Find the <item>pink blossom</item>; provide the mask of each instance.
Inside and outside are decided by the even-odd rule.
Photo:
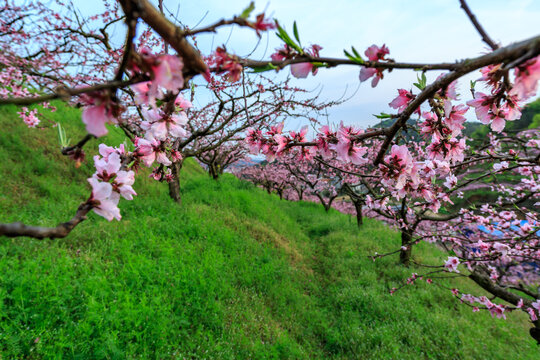
[[[295,64],[291,65],[291,73],[294,77],[299,78],[307,78],[308,74],[313,70],[313,64],[309,63],[297,63],[299,64]]]
[[[453,107],[449,100],[444,102],[445,108],[446,124],[451,131],[453,136],[458,136],[463,128],[463,124],[466,120],[464,115],[470,108],[466,106],[461,104]]]
[[[120,169],[121,165],[121,161],[120,156],[117,152],[111,154],[106,158],[100,158],[98,155],[94,156],[94,163],[96,168],[96,172],[95,177],[100,179],[103,181],[108,181],[117,174]]]
[[[89,178],[88,181],[92,187],[92,195],[91,199],[94,204],[93,211],[97,214],[104,217],[109,221],[115,218],[118,220],[121,220],[120,210],[117,206],[119,201],[119,194],[112,191],[112,185],[107,182],[101,182],[94,178]]]
[[[141,105],[145,105],[147,104],[153,107],[157,106],[155,105],[155,99],[161,97],[162,95],[161,91],[156,87],[152,87],[152,83],[149,81],[145,82],[139,83],[131,85],[132,90],[134,91],[135,95],[134,99],[136,104]]]
[[[106,122],[116,123],[116,119],[123,110],[123,108],[111,100],[109,95],[104,92],[96,92],[98,93],[85,94],[81,95],[81,100],[87,104],[82,113],[82,120],[86,125],[86,130],[91,134],[98,137],[108,134],[105,125]]]
[[[352,138],[359,133],[351,127],[344,127],[342,126],[338,132],[338,142],[335,148],[339,159],[345,162],[352,162],[353,164],[360,165],[364,164],[368,161],[363,157],[367,152],[367,148],[361,147],[356,146]]]
[[[98,147],[99,154],[107,161],[109,156],[114,153],[122,154],[126,153],[125,152],[124,144],[120,144],[118,148],[111,147],[106,145],[106,144],[101,143]]]
[[[277,144],[277,149],[274,151],[279,154],[280,153],[283,151],[289,142],[289,140],[287,137],[280,134],[277,134],[273,136],[273,138]]]
[[[170,136],[174,138],[181,137],[185,137],[187,134],[185,127],[188,121],[186,113],[182,111],[176,114],[168,115],[158,109],[152,109],[143,111],[149,121],[142,122],[141,127],[149,132],[149,135],[153,138],[163,141]]]
[[[489,96],[480,92],[475,92],[475,99],[467,102],[467,105],[474,107],[478,119],[485,124],[490,124],[493,131],[500,132],[504,129],[506,120],[516,120],[521,114],[514,98],[510,97],[499,107],[497,107],[495,96]]]
[[[296,53],[292,48],[285,44],[281,49],[279,48],[275,50],[277,51],[270,56],[272,60],[277,62],[282,61],[286,59],[290,59],[294,57]]]
[[[299,78],[306,78],[311,71],[313,75],[316,75],[318,68],[311,63],[300,63],[296,64],[291,64],[291,73],[294,77]],[[322,48],[321,46],[314,44],[311,48],[306,51],[309,56],[313,58],[319,57],[319,52]]]
[[[450,189],[454,188],[457,184],[457,179],[455,175],[454,174],[450,174],[447,178],[444,184],[448,189]]]
[[[175,105],[180,108],[184,110],[186,110],[193,107],[192,103],[184,98],[182,95],[183,94],[178,94],[177,98],[175,100]]]
[[[107,110],[105,104],[101,104],[96,106],[89,106],[84,109],[82,115],[82,120],[86,125],[86,130],[91,134],[97,137],[106,135],[108,131],[105,126],[105,123],[114,121],[115,120]]]
[[[494,170],[497,171],[503,170],[508,168],[509,167],[509,163],[506,161],[502,161],[502,162],[494,164],[493,167]]]
[[[398,89],[399,94],[393,101],[389,103],[389,106],[396,109],[400,112],[404,111],[407,107],[411,101],[415,99],[416,95],[413,95],[411,92],[404,89]],[[420,107],[415,110],[416,113],[420,114]]]
[[[538,300],[537,300],[531,304],[533,308],[535,308],[539,313],[540,311],[540,299]]]
[[[487,124],[492,120],[490,115],[492,106],[493,106],[493,101],[492,97],[480,92],[476,92],[473,100],[468,101],[467,104],[468,105],[475,108],[476,116],[482,123]]]
[[[262,147],[263,142],[262,144],[263,135],[261,131],[252,128],[248,128],[246,131],[246,135],[245,140],[250,150],[250,152],[254,153],[258,153],[260,151]]]
[[[506,317],[504,313],[505,309],[504,306],[500,305],[493,305],[493,306],[489,308],[490,313],[492,316],[493,317],[502,318],[506,319]]]
[[[134,183],[135,179],[134,177],[135,175],[133,171],[122,171],[124,170],[118,172],[116,177],[113,183],[113,189],[116,191],[127,200],[133,200],[133,195],[137,195],[132,186]]]
[[[213,56],[209,62],[217,67],[219,74],[225,74],[225,79],[230,82],[235,82],[239,80],[242,73],[243,68],[238,62],[238,58],[234,56],[229,55],[224,47],[218,47],[214,53]]]
[[[393,166],[398,168],[398,170],[403,171],[409,168],[413,165],[413,160],[406,145],[393,145],[391,149],[390,155],[387,157],[386,161],[390,163]]]
[[[172,164],[170,160],[166,157],[165,153],[161,149],[161,143],[155,139],[149,140],[142,138],[137,138],[137,147],[136,151],[139,156],[141,156],[141,159],[146,166],[149,167],[156,161],[166,166],[168,166]]]
[[[172,55],[161,55],[158,60],[157,65],[151,67],[154,75],[151,87],[153,94],[159,86],[167,90],[173,91],[177,91],[184,86],[184,80],[182,71],[183,67],[183,62],[179,57]]]
[[[386,60],[385,56],[389,54],[389,50],[384,43],[380,48],[376,45],[371,46],[366,49],[365,54],[369,60],[370,61],[375,61]]]
[[[330,130],[329,126],[324,125],[319,129],[319,133],[317,135],[317,147],[319,151],[322,155],[323,157],[328,158],[331,156],[330,145],[330,139],[336,136],[336,133]]]
[[[537,321],[538,319],[538,318],[535,312],[532,308],[528,308],[527,311],[529,314],[532,322],[533,321]]]
[[[360,73],[359,78],[361,82],[363,82],[375,75],[377,75],[372,81],[371,85],[372,87],[376,87],[379,81],[382,77],[382,72],[376,68],[372,68],[362,67],[360,71]]]
[[[371,84],[372,87],[376,87],[379,81],[379,80],[383,78],[383,69],[381,68],[361,67],[359,78],[361,82],[363,82],[372,77],[375,76],[372,81]],[[380,49],[377,45],[372,45],[365,51],[365,55],[366,55],[369,61],[377,62],[383,60],[388,60],[384,58],[389,52],[388,48],[384,44]]]
[[[458,266],[460,263],[459,259],[456,257],[449,257],[445,263],[445,265],[444,265],[447,270],[451,272],[455,272],[459,273]]]
[[[515,80],[514,85],[510,93],[517,96],[518,99],[522,101],[536,94],[537,89],[540,78],[540,55],[515,68]]]
[[[507,255],[507,254],[510,249],[511,248],[507,245],[502,243],[496,242],[492,244],[493,249],[494,249],[499,252],[503,256]]]
[[[271,29],[275,29],[276,25],[275,21],[268,19],[265,18],[265,13],[260,13],[262,14],[257,15],[255,23],[252,24],[252,27],[255,29],[257,36],[261,37],[260,36],[260,32],[263,31],[267,31]]]

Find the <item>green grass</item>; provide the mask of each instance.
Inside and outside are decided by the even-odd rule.
[[[41,241],[27,238],[0,238],[0,359],[138,359],[249,359],[537,359],[540,352],[529,335],[525,316],[512,316],[507,320],[492,320],[488,313],[474,313],[451,298],[449,291],[422,282],[390,296],[388,290],[418,269],[398,267],[395,256],[372,262],[367,255],[396,248],[400,237],[381,223],[367,219],[364,228],[357,230],[353,219],[333,211],[327,214],[319,204],[285,202],[227,174],[218,182],[211,180],[194,162],[188,161],[182,171],[183,206],[178,206],[168,198],[166,185],[149,180],[143,172],[134,186],[139,195],[133,202],[121,200],[122,222],[108,222],[93,213],[65,239]],[[88,144],[88,162],[76,170],[72,161],[60,156],[54,129],[28,129],[16,116],[16,107],[0,107],[0,222],[21,221],[37,225],[52,226],[71,217],[79,203],[86,199],[90,190],[85,179],[92,174],[91,156],[96,153],[97,140]],[[59,106],[58,112],[47,115],[53,122],[60,121],[74,141],[82,136],[78,110]],[[443,255],[430,244],[420,245],[415,257],[435,263]],[[112,131],[103,142],[116,145],[124,141],[121,132]],[[473,290],[474,286],[458,280],[445,286]]]

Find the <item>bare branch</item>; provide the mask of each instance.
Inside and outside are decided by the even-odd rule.
[[[482,40],[490,46],[492,50],[495,50],[499,48],[499,47],[489,36],[478,21],[475,15],[473,14],[465,0],[459,0],[461,5],[461,7],[465,12],[482,38]]]

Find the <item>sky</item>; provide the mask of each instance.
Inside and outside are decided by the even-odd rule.
[[[339,0],[323,1],[305,0],[264,0],[255,2],[254,16],[263,11],[268,15],[279,20],[280,24],[291,32],[293,21],[297,23],[303,47],[315,44],[322,46],[321,56],[344,58],[343,49],[350,49],[352,45],[361,53],[372,44],[386,44],[390,50],[390,57],[399,62],[450,62],[481,55],[487,52],[487,48],[460,6],[458,0]],[[359,66],[341,66],[333,69],[320,69],[317,76],[306,79],[294,79],[294,85],[320,93],[323,99],[351,98],[347,102],[329,110],[330,120],[334,123],[340,122],[365,127],[379,122],[372,114],[392,111],[387,104],[396,96],[398,88],[411,89],[417,73],[409,70],[395,70],[384,77],[377,87],[373,89],[368,82],[359,84]],[[469,6],[493,40],[503,45],[527,39],[540,33],[540,0],[468,0]],[[254,31],[235,27],[224,27],[216,34],[201,34],[197,39],[199,48],[206,53],[220,45],[225,44],[229,52],[255,59],[267,59],[281,43],[273,32],[263,34],[259,44]],[[174,14],[183,24],[193,28],[211,24],[223,18],[230,18],[240,13],[249,4],[249,0],[164,0],[166,12]],[[75,5],[85,14],[96,13],[97,1],[74,0]],[[469,81],[479,78],[478,72],[460,80],[460,92],[465,100],[469,98]],[[438,76],[440,72],[427,73],[429,81]],[[275,76],[284,77],[289,74],[288,69]],[[120,39],[124,38],[123,29],[119,29]],[[471,110],[470,119],[474,118]]]

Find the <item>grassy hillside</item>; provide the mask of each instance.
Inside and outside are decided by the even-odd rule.
[[[389,296],[388,290],[415,270],[397,266],[395,257],[373,262],[366,255],[395,248],[399,242],[397,234],[378,222],[367,220],[364,228],[358,231],[349,217],[333,211],[327,214],[317,204],[285,202],[226,174],[218,183],[210,179],[191,161],[183,168],[183,206],[178,206],[168,198],[166,186],[140,176],[134,186],[139,195],[133,202],[121,200],[122,222],[108,222],[93,213],[64,240],[0,239],[0,359],[22,358],[37,359],[185,359],[297,359],[537,359],[540,352],[529,335],[525,316],[493,321],[487,313],[474,313],[451,298],[449,290],[422,283]],[[76,170],[72,161],[59,155],[54,129],[28,129],[16,115],[16,107],[0,107],[0,222],[20,221],[50,226],[70,218],[79,203],[87,198],[89,189],[85,179],[94,172],[88,163]],[[72,139],[82,136],[78,110],[62,107],[49,120],[62,122]],[[427,243],[417,251],[417,258],[434,261],[442,255]],[[116,145],[124,140],[120,132],[113,130],[104,142]],[[88,160],[96,152],[97,140],[88,146]],[[456,281],[445,286],[467,289],[470,285]]]

